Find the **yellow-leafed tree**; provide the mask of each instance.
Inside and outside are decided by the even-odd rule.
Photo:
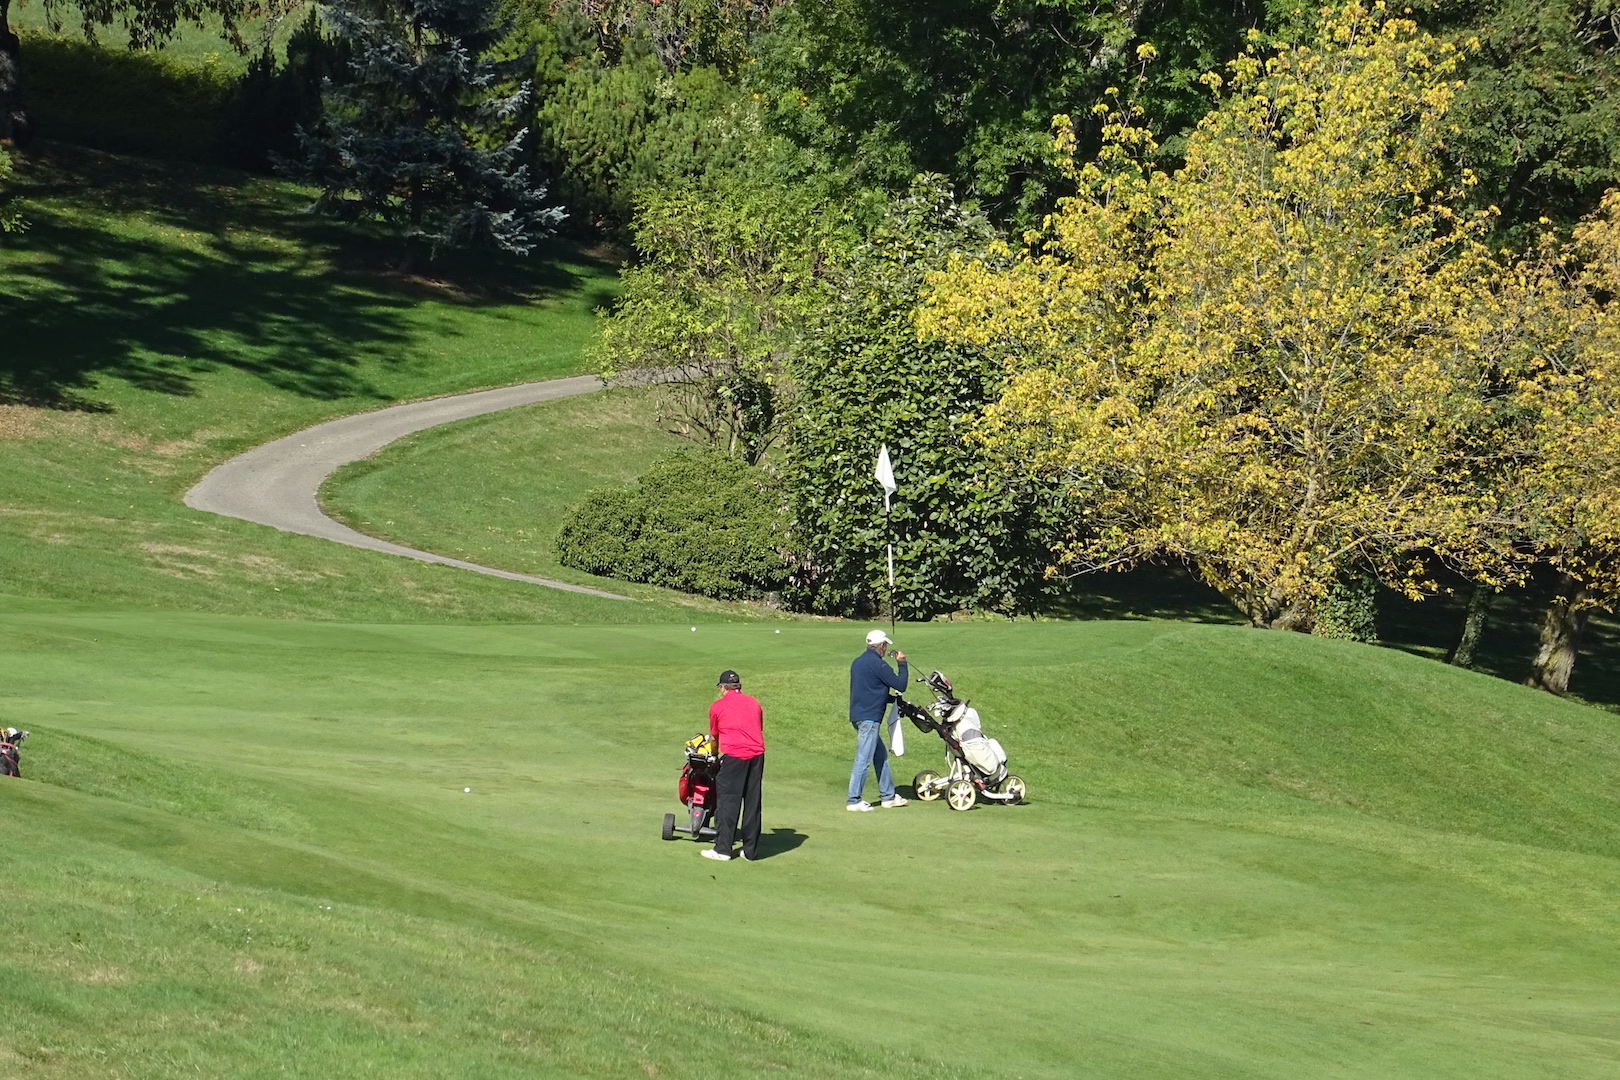
[[[1369,574],[1413,596],[1428,591],[1437,558],[1491,583],[1513,575],[1512,512],[1499,491],[1512,389],[1501,373],[1510,340],[1502,333],[1503,268],[1484,243],[1491,215],[1461,213],[1461,187],[1445,183],[1440,165],[1458,54],[1402,19],[1352,4],[1324,11],[1313,40],[1262,55],[1259,41],[1229,67],[1229,82],[1206,76],[1221,100],[1188,141],[1183,168],[1171,173],[1152,167],[1153,137],[1132,116],[1101,105],[1105,145],[1095,161],[1075,164],[1071,124],[1059,116],[1057,147],[1079,188],[1010,267],[963,260],[933,280],[920,331],[996,349],[1012,371],[1006,390],[984,416],[975,437],[1013,469],[1062,480],[1083,510],[1058,558],[1071,573],[1126,566],[1152,558],[1184,558],[1259,626],[1309,629],[1338,586]]]
[[[1558,587],[1548,609],[1528,683],[1558,693],[1565,693],[1589,616],[1596,607],[1613,610],[1620,598],[1620,193],[1610,192],[1597,212],[1578,226],[1567,244],[1550,238],[1514,268],[1503,289],[1501,335],[1512,344],[1506,371],[1514,386],[1510,412],[1515,430],[1513,467],[1504,473],[1502,486],[1527,551],[1559,573]]]

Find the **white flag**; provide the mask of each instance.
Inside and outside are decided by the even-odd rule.
[[[888,729],[889,739],[889,751],[896,756],[903,756],[905,752],[903,727],[897,706],[891,706]]]
[[[885,510],[889,509],[890,499],[897,489],[887,446],[883,444],[880,450],[874,475],[878,483],[883,487],[885,496]]]

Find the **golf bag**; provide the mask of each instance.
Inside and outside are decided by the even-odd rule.
[[[0,776],[20,777],[20,743],[29,736],[29,732],[13,728],[0,729]]]
[[[720,760],[717,743],[713,736],[701,733],[685,743],[686,762],[678,780],[677,796],[686,808],[686,820],[679,824],[674,813],[665,814],[662,835],[663,840],[674,840],[677,833],[684,833],[693,840],[713,840],[716,835],[713,819],[717,801],[717,777]]]
[[[968,810],[980,799],[1008,803],[1023,803],[1027,792],[1023,780],[1007,770],[1007,756],[998,741],[984,736],[978,712],[967,701],[957,698],[948,679],[938,670],[919,680],[935,693],[935,701],[923,708],[896,697],[901,714],[921,731],[937,733],[946,745],[947,774],[931,770],[920,771],[913,780],[917,798],[932,802],[944,795],[952,809]]]

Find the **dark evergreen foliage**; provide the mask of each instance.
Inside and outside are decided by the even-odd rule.
[[[326,9],[329,25],[355,50],[348,84],[329,85],[324,96],[325,131],[301,133],[304,159],[288,171],[323,189],[316,208],[345,217],[375,217],[403,229],[408,264],[417,267],[432,250],[447,246],[486,245],[523,255],[564,217],[561,209],[545,204],[545,187],[532,184],[520,156],[527,129],[519,126],[529,94],[528,84],[514,81],[525,61],[496,60],[489,54],[511,29],[497,17],[498,0],[389,0],[382,5],[364,0],[338,0]]]
[[[1056,113],[1084,116],[1109,86],[1120,87],[1169,135],[1193,125],[1207,107],[1208,97],[1196,77],[1235,56],[1248,28],[1265,25],[1265,9],[1257,0],[1099,3],[1094,0],[934,0],[926,5],[897,0],[796,0],[781,21],[781,30],[759,40],[760,73],[752,79],[768,100],[774,126],[818,154],[826,167],[848,172],[858,182],[900,193],[920,171],[945,174],[961,196],[979,201],[997,220],[1034,226],[1066,188],[1051,155],[1051,120]],[[1145,66],[1136,48],[1145,41],[1157,47],[1159,60]]]
[[[318,131],[322,115],[323,86],[338,86],[347,82],[354,53],[349,40],[326,34],[313,8],[288,40],[283,64],[268,45],[251,62],[237,85],[226,111],[224,142],[230,162],[251,170],[268,171],[277,158],[292,159],[300,153],[299,130]]]

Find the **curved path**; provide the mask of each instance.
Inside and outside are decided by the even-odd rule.
[[[452,566],[488,575],[609,599],[625,600],[629,597],[584,586],[492,568],[380,540],[344,526],[321,512],[316,497],[323,482],[341,466],[366,458],[384,446],[407,435],[445,423],[530,404],[593,392],[604,385],[597,376],[579,376],[524,384],[404,404],[326,422],[260,446],[216,466],[183,497],[192,508],[383,553]]]

